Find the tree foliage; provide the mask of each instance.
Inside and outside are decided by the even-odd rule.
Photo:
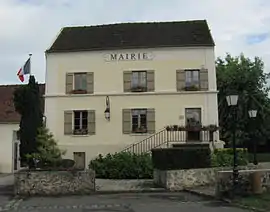
[[[48,129],[44,126],[42,126],[42,127],[38,129],[38,134],[36,138],[37,146],[37,150],[36,152],[31,154],[27,154],[26,156],[28,160],[37,159],[39,160],[42,165],[42,167],[51,167],[55,166],[60,163],[62,159],[62,155],[66,153],[58,147],[57,143],[54,138],[52,133],[50,133]]]
[[[20,127],[19,132],[21,145],[20,143],[20,155],[22,162],[26,161],[25,155],[33,153],[37,151],[38,144],[37,146],[36,138],[38,133],[38,129],[42,126],[43,122],[43,114],[41,108],[41,96],[39,90],[39,85],[35,80],[34,76],[30,76],[29,81],[27,85],[23,85],[14,91],[14,101],[15,109],[21,116]]]
[[[265,143],[270,134],[270,127],[268,126],[270,122],[270,102],[268,96],[269,88],[266,81],[269,79],[269,74],[264,73],[264,63],[260,58],[256,57],[252,60],[246,57],[242,54],[236,57],[233,57],[228,53],[224,59],[218,58],[216,62],[217,78],[217,88],[219,92],[218,98],[219,104],[219,117],[221,129],[221,139],[229,143],[232,139],[233,128],[235,125],[236,131],[236,137],[238,144],[249,143],[252,138],[257,140],[258,142]],[[226,96],[230,94],[238,94],[239,96],[236,112],[236,121],[233,120],[231,108],[228,107],[226,100]],[[248,116],[248,110],[253,108],[258,110],[257,118],[253,120]]]

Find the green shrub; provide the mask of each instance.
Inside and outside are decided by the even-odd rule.
[[[212,167],[228,167],[233,166],[233,149],[231,148],[226,148],[222,149],[216,149],[212,152],[211,157],[211,163]],[[243,149],[237,148],[237,165],[241,165],[243,166],[248,164],[248,153],[246,149]]]
[[[152,159],[154,168],[162,170],[169,170],[186,169],[203,168],[207,168],[211,167],[211,151],[208,144],[208,148],[194,148],[194,146],[190,147],[175,148],[153,149],[152,152]]]
[[[109,154],[105,156],[100,155],[95,159],[91,160],[89,164],[89,168],[95,170],[97,178],[114,179],[151,179],[153,176],[153,170],[151,156],[150,154],[144,154],[138,155],[130,153],[122,152],[121,153]]]

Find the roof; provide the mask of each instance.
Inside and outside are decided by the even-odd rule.
[[[0,85],[0,123],[19,123],[20,121],[20,116],[15,110],[15,108],[13,102],[13,93],[15,90],[17,88],[22,85]],[[43,95],[45,91],[45,84],[39,84],[40,88],[40,93]],[[44,112],[44,100],[42,100],[42,109]]]
[[[191,21],[165,22],[132,23],[124,23],[90,26],[66,27],[62,29],[58,36],[50,48],[46,51],[47,53],[58,52],[86,51],[101,50],[140,48],[171,47],[180,47],[203,46],[213,46],[215,45],[209,28],[206,20],[195,20]]]

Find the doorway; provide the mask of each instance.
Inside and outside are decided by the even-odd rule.
[[[196,129],[196,127],[201,125],[201,108],[186,108],[185,111],[186,122],[186,126],[189,126],[190,128],[191,129]],[[187,131],[186,136],[186,140],[189,142],[196,142],[201,141],[201,132],[199,131],[194,130],[189,130],[191,131]]]
[[[75,168],[77,169],[84,170],[85,168],[85,163],[86,159],[85,152],[73,152],[73,156],[75,163]]]
[[[19,159],[20,160],[19,156],[20,152],[19,148],[20,146],[19,136],[18,131],[14,130],[13,133],[12,147],[13,151],[13,163],[12,161],[13,166],[12,170],[13,172],[19,170],[20,168],[20,163]]]

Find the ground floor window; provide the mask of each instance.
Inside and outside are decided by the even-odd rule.
[[[135,133],[146,133],[147,131],[147,109],[132,109],[132,132]]]

